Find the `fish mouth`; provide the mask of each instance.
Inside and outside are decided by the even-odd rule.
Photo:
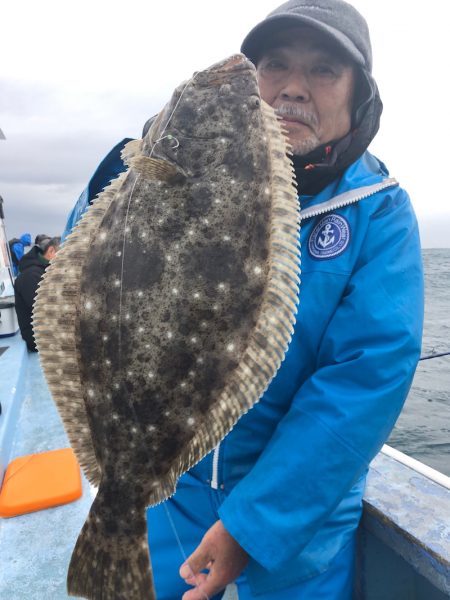
[[[231,56],[216,63],[206,69],[195,74],[195,78],[206,78],[210,80],[216,76],[220,80],[221,75],[226,76],[230,74],[230,72],[243,71],[252,71],[256,73],[256,69],[253,63],[243,54],[239,53]]]
[[[247,69],[256,70],[253,64],[244,54],[238,53],[227,58],[217,63],[211,67],[211,71],[220,71],[226,72],[237,69],[242,68]]]

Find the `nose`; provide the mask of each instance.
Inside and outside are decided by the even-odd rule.
[[[286,101],[294,101],[304,103],[308,102],[310,99],[310,91],[307,78],[304,73],[299,70],[293,70],[287,74],[285,82],[280,92],[281,98]]]

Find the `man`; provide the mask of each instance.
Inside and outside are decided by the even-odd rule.
[[[389,175],[385,166],[365,150],[377,132],[382,105],[371,73],[372,61],[369,34],[364,18],[344,0],[292,0],[282,5],[251,31],[243,42],[242,51],[256,63],[262,98],[282,117],[292,145],[302,207],[302,274],[301,301],[294,336],[282,367],[257,405],[239,421],[220,446],[181,478],[175,496],[168,501],[148,511],[149,538],[158,600],[220,598],[225,585],[235,580],[240,600],[260,599],[349,600],[352,594],[356,531],[361,515],[365,478],[369,464],[388,437],[408,392],[420,352],[423,311],[423,281],[417,224],[407,195]],[[97,182],[118,166],[117,146],[94,175]],[[188,557],[179,571],[187,586],[175,574],[181,546]],[[87,195],[75,208],[72,216],[85,209]]]
[[[37,259],[39,255],[42,255],[42,251],[41,246],[42,243],[51,239],[51,236],[44,234],[38,234],[35,238],[34,243],[30,250],[25,254],[23,255],[18,264],[18,273],[22,272],[23,268],[27,268],[30,263],[31,258]]]
[[[45,237],[38,242],[20,261],[20,272],[14,284],[15,296],[15,305],[21,336],[26,343],[29,351],[36,352],[37,350],[34,339],[32,325],[32,310],[35,297],[39,283],[47,267],[51,260],[55,255],[60,245],[60,237]]]

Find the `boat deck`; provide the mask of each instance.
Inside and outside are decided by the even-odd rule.
[[[88,513],[92,500],[89,483],[82,477],[83,495],[80,500],[61,506],[8,519],[0,519],[0,552],[1,556],[0,583],[0,598],[7,600],[61,600],[69,598],[66,591],[66,580],[67,568],[76,539]],[[0,369],[2,373],[2,390],[8,391],[2,403],[5,414],[13,402],[21,405],[14,429],[14,435],[4,436],[4,441],[10,444],[10,459],[28,454],[69,447],[69,443],[55,406],[51,398],[40,368],[38,355],[30,353],[24,362],[26,371],[21,372],[22,382],[14,381],[16,371],[13,367],[20,354],[27,352],[21,339],[17,337],[1,339],[0,346],[10,346],[0,358]],[[9,386],[4,386],[4,374],[9,374]],[[21,382],[24,388],[20,389]]]

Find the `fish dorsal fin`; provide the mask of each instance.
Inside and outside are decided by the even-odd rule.
[[[149,157],[141,155],[132,157],[129,161],[130,166],[140,175],[147,179],[151,180],[170,181],[178,175],[180,174],[179,170],[172,164],[164,160]]]

